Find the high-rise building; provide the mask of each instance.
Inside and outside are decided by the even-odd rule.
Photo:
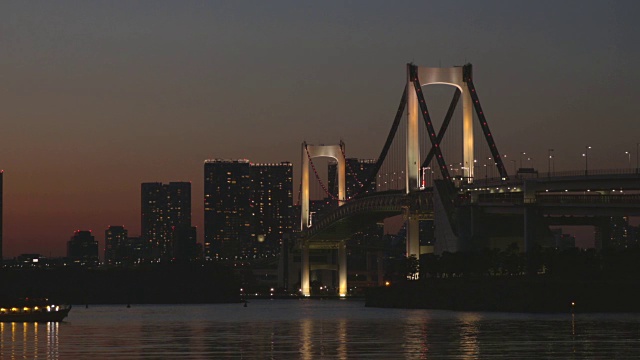
[[[204,251],[205,259],[242,259],[275,255],[279,252],[283,234],[292,231],[293,201],[293,171],[291,162],[264,164],[252,164],[247,160],[217,160],[206,160],[204,178],[205,186],[205,244]]]
[[[173,260],[176,261],[183,262],[195,260],[198,256],[197,235],[196,227],[183,225],[173,226],[172,233],[172,250]]]
[[[170,182],[169,184],[155,183],[142,183],[141,188],[141,226],[142,236],[151,249],[153,258],[167,260],[171,258],[172,229],[176,226],[191,226],[191,182]]]
[[[621,250],[631,248],[637,248],[640,244],[633,230],[633,226],[629,225],[629,217],[612,216],[602,218],[600,225],[595,227],[595,233],[596,247],[601,249],[606,248]]]
[[[84,265],[97,265],[99,261],[98,256],[98,243],[90,231],[85,231],[77,230],[68,242],[67,245],[67,256],[72,262]]]
[[[127,249],[128,231],[122,226],[109,226],[107,230],[105,230],[105,247],[104,262],[108,265],[114,265],[121,264],[127,256]]]
[[[151,250],[149,247],[149,243],[145,241],[142,237],[128,237],[125,246],[125,259],[123,259],[123,264],[127,265],[138,264],[147,260],[151,258],[150,254]]]
[[[359,194],[370,193],[376,191],[376,178],[365,189],[365,183],[372,170],[375,166],[377,160],[371,159],[346,158],[346,175],[345,173],[346,198],[349,199]],[[337,162],[330,162],[328,166],[328,184],[329,190],[334,197],[337,197],[338,193],[338,185]]]
[[[293,191],[293,168],[291,162],[282,162],[273,164],[251,164],[251,176],[253,192],[254,220],[254,229],[257,242],[253,250],[257,256],[267,256],[279,254],[283,235],[292,231]]]
[[[204,233],[205,237],[204,255],[206,260],[243,258],[249,256],[247,250],[251,245],[255,235],[252,228],[252,219],[254,215],[252,204],[251,170],[249,161],[245,159],[237,160],[230,160],[217,159],[204,161]]]

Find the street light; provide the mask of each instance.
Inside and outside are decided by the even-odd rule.
[[[487,164],[484,164],[485,172],[485,187],[488,183],[488,177],[487,168]]]
[[[477,169],[478,164],[477,163],[477,159],[474,159],[473,162],[473,180],[475,180],[475,178],[477,175],[479,179],[480,176],[479,173],[477,173],[479,169]]]
[[[502,164],[504,171],[505,172],[506,172],[506,168],[504,164],[505,162],[506,164],[506,160],[504,160],[502,161],[503,165]],[[507,154],[504,154],[503,157],[503,159],[505,159],[507,158]],[[498,169],[499,171],[498,164],[496,161],[495,166],[496,164],[496,169]],[[498,172],[498,176],[502,177],[502,174]],[[502,180],[505,180],[503,177]]]
[[[591,146],[585,146],[585,153],[582,154],[583,157],[585,157],[585,176],[588,175],[588,150],[591,149]]]
[[[520,168],[522,168],[522,156],[527,154],[525,153],[527,152],[522,152],[520,153],[519,162]]]
[[[630,170],[631,168],[631,153],[629,151],[625,151],[625,153],[628,157],[628,164]]]
[[[552,176],[551,175],[551,162],[553,158],[552,151],[553,153],[554,149],[548,149],[548,177]]]

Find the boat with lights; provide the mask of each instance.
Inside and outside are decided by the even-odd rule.
[[[0,322],[60,322],[66,317],[71,309],[71,305],[57,305],[47,301],[47,299],[32,300],[26,299],[10,306],[0,306]]]

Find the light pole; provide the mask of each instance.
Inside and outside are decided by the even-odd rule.
[[[485,187],[488,183],[488,177],[487,168],[487,164],[484,164],[485,170]]]
[[[628,166],[630,170],[631,168],[631,153],[629,151],[625,151],[625,153],[628,157]]]
[[[506,164],[506,162],[507,154],[504,154],[503,157],[503,162],[504,172],[507,172],[507,170],[504,164]],[[498,176],[500,176],[503,181],[506,179],[502,178],[502,174],[498,171]],[[496,162],[496,169],[498,164]]]
[[[478,177],[479,177],[479,173],[476,175],[476,174],[479,169],[477,169],[477,159],[474,159],[473,162],[473,180],[475,181],[476,176]]]
[[[519,162],[520,168],[522,168],[522,156],[527,154],[525,153],[527,152],[522,152],[520,153]]]
[[[591,146],[585,146],[585,153],[582,154],[585,159],[585,176],[588,175],[588,150],[591,149]]]
[[[553,157],[552,152],[553,154],[554,149],[548,149],[548,177],[552,176],[551,175],[551,162]]]

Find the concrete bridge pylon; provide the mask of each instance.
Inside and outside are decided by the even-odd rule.
[[[473,182],[474,169],[473,103],[468,87],[465,83],[464,67],[439,68],[416,66],[412,64],[407,64],[407,83],[406,87],[407,99],[407,126],[406,163],[406,194],[419,191],[421,180],[421,165],[419,135],[420,105],[416,89],[429,85],[442,84],[456,87],[461,93],[463,101],[462,107],[463,113],[463,177],[469,182]],[[415,217],[407,217],[406,257],[415,256],[418,260],[420,256],[419,231],[419,220]],[[429,135],[433,142],[435,133]],[[432,146],[439,146],[439,144],[432,144]]]
[[[346,198],[346,160],[344,154],[344,142],[337,145],[311,145],[303,142],[302,146],[301,199],[301,231],[303,232],[312,225],[309,206],[310,200],[309,168],[311,164],[311,159],[321,157],[326,157],[334,159],[337,163],[338,181],[338,206],[342,206],[345,202]],[[345,240],[340,240],[328,244],[325,240],[320,247],[325,249],[330,248],[338,249],[338,276],[339,294],[342,298],[347,295],[347,268],[346,247]],[[301,244],[301,288],[303,296],[310,296],[310,269],[309,252],[316,246],[307,239],[303,238]]]

